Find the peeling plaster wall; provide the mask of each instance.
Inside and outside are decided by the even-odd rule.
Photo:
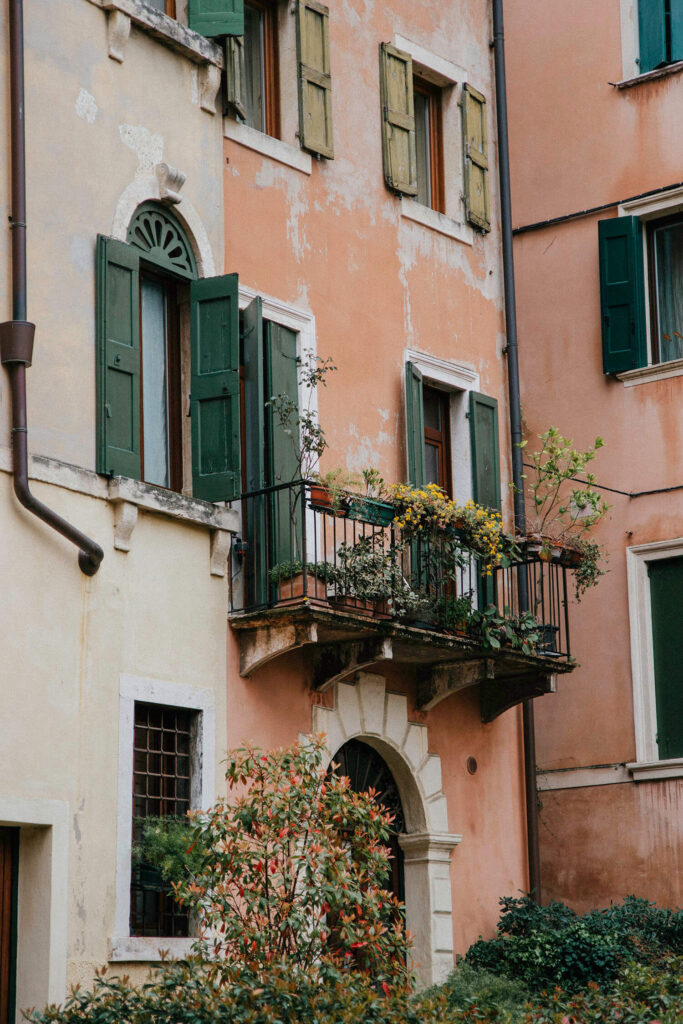
[[[514,225],[523,225],[623,199],[680,182],[683,163],[683,80],[679,74],[619,91],[610,84],[624,77],[622,50],[634,28],[629,18],[620,21],[620,3],[596,4],[587,0],[552,6],[538,0],[509,0],[506,19]],[[614,209],[518,236],[515,243],[522,396],[527,431],[532,438],[552,423],[584,448],[599,434],[606,441],[593,466],[598,482],[629,493],[683,484],[683,377],[628,386],[602,373],[597,219],[616,215]],[[682,536],[683,491],[633,499],[607,492],[612,509],[594,536],[609,551],[609,574],[580,603],[570,605],[572,650],[581,667],[558,683],[558,694],[536,701],[537,759],[542,772],[596,765],[620,765],[636,759],[626,548]],[[635,893],[674,906],[680,905],[681,779],[666,781],[609,785],[543,792],[541,823],[544,894],[584,908]]]

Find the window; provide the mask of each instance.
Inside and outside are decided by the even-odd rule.
[[[447,393],[423,384],[424,439],[425,449],[425,483],[437,483],[447,494],[452,495],[450,442],[450,422],[449,397]]]
[[[162,12],[173,18],[176,18],[175,0],[145,0],[145,3],[157,10]]]
[[[655,766],[657,762],[679,760],[679,774],[683,774],[683,635],[680,628],[680,610],[683,605],[683,538],[627,548],[627,557],[636,747],[637,762],[629,766],[636,776],[640,764]],[[641,777],[652,777],[652,773],[646,768]]]
[[[278,59],[277,12],[275,5],[264,0],[245,3],[244,12],[244,35],[241,42],[242,64],[238,71],[242,77],[242,104],[233,103],[242,119],[247,125],[274,137],[279,137]]]
[[[679,0],[638,0],[639,66],[640,72],[644,73],[683,60],[683,3]]]
[[[446,95],[451,93],[455,79],[421,64],[416,74],[411,53],[392,44],[382,43],[380,47],[380,71],[384,176],[388,188],[405,196],[413,197],[422,205],[452,217],[461,205],[460,195],[449,200],[445,189],[446,181],[456,175],[444,173],[446,141],[444,137],[443,116]],[[460,108],[462,135],[462,173],[456,177],[462,182],[465,219],[482,232],[490,231],[490,208],[486,111],[486,98],[466,83],[462,85]],[[439,66],[445,65],[450,76],[460,70],[436,57],[433,62]],[[424,60],[430,56],[419,47],[413,47]]]
[[[417,201],[440,212],[444,212],[443,184],[443,161],[441,99],[441,89],[414,75],[413,82],[416,149],[417,192],[416,197]]]
[[[192,761],[196,715],[189,710],[136,702],[134,711],[133,782],[133,813],[132,830],[133,844],[140,841],[144,819],[151,818],[184,818],[191,805]],[[158,869],[133,858],[131,874],[130,934],[136,936],[185,937],[189,932],[189,915],[175,900],[169,885],[164,882]]]
[[[180,224],[167,210],[155,203],[145,203],[137,210],[129,229],[127,243],[99,236],[98,245],[97,383],[98,387],[97,472],[130,477],[212,501],[231,500],[239,491],[240,462],[239,443],[238,317],[237,274],[198,280],[194,254]]]
[[[683,214],[677,214],[648,220],[634,215],[599,221],[599,238],[603,365],[604,373],[621,373],[651,365],[663,364],[683,358]]]

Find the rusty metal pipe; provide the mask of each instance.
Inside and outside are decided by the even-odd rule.
[[[31,364],[35,326],[27,321],[26,222],[26,192],[23,10],[23,0],[8,0],[10,57],[10,104],[12,209],[10,228],[12,235],[12,268],[13,320],[0,325],[0,359],[9,374],[12,418],[13,481],[16,497],[26,509],[80,548],[77,561],[83,573],[90,576],[96,573],[103,558],[103,548],[36,498],[30,491],[28,473],[26,370]]]

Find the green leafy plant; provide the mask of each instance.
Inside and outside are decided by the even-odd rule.
[[[351,597],[374,604],[386,601],[395,615],[403,615],[410,612],[414,613],[427,605],[428,601],[423,595],[413,590],[403,574],[402,565],[402,548],[390,545],[386,546],[370,535],[361,538],[354,544],[342,543],[337,553],[337,592],[339,596]]]
[[[475,610],[471,615],[468,622],[468,633],[485,648],[499,651],[504,645],[519,650],[526,654],[533,654],[541,639],[540,626],[530,611],[517,616],[513,615],[507,607],[500,613],[494,605],[490,605],[482,610]]]
[[[307,350],[298,361],[298,378],[299,388],[306,396],[305,404],[300,408],[298,397],[282,393],[272,396],[267,404],[273,411],[275,417],[284,434],[290,438],[296,461],[296,469],[292,480],[308,480],[317,466],[320,458],[328,446],[324,430],[318,420],[313,400],[319,386],[326,386],[328,374],[337,370],[331,358],[323,358]]]
[[[166,816],[168,817],[150,817],[136,820],[136,830],[137,839],[132,848],[132,866],[151,867],[158,870],[164,883],[178,883],[201,868],[202,853],[197,849],[193,839],[193,827],[186,817]]]
[[[461,631],[467,628],[472,612],[472,593],[456,597],[449,595],[442,596],[435,602],[435,618],[440,627],[448,631]]]
[[[274,585],[291,580],[303,573],[303,562],[297,559],[291,561],[282,561],[269,570],[269,579]],[[333,584],[338,580],[338,571],[333,564],[325,562],[306,562],[307,573],[324,583]]]

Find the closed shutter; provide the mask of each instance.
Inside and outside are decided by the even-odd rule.
[[[482,231],[486,232],[490,231],[490,196],[488,174],[488,151],[485,97],[466,83],[463,87],[461,103],[464,161],[464,195],[467,220]]]
[[[497,402],[494,398],[470,391],[469,409],[474,501],[480,505],[501,511],[501,501]]]
[[[409,482],[416,487],[422,487],[425,482],[425,455],[424,432],[423,387],[422,373],[414,363],[407,361],[406,366],[406,419],[407,439],[408,473]]]
[[[412,62],[410,55],[387,43],[381,43],[380,48],[380,80],[383,124],[382,129],[384,172],[386,184],[392,190],[412,196],[417,195],[417,161],[415,131]]]
[[[243,0],[188,0],[188,24],[191,29],[207,37],[214,37],[230,35],[243,36],[244,32],[244,11]]]
[[[300,488],[284,488],[274,493],[270,509],[271,566],[302,559],[302,521],[303,513]],[[283,326],[269,322],[266,326],[266,349],[265,372],[267,397],[285,395],[298,403],[297,333]],[[298,425],[282,426],[272,408],[268,406],[266,412],[267,463],[266,468],[269,485],[288,484],[298,479],[298,461],[299,439],[297,435]]]
[[[193,496],[210,501],[231,501],[240,494],[240,411],[238,279],[236,274],[192,281],[190,286],[191,312],[191,392]]]
[[[246,119],[247,114],[245,102],[246,92],[244,48],[244,36],[229,36],[226,41],[226,91],[225,95],[226,107],[226,112]]]
[[[600,288],[602,327],[603,373],[618,373],[646,365],[647,357],[645,323],[645,296],[641,224],[637,217],[620,217],[598,222],[599,237]]]
[[[638,0],[639,46],[639,64],[641,74],[651,70],[666,62],[666,25],[665,0]],[[673,0],[673,7],[681,0]]]
[[[117,240],[98,235],[97,246],[97,471],[105,474],[141,478],[140,395],[139,253],[136,249]]]
[[[266,458],[264,348],[264,336],[261,298],[257,296],[243,312],[244,417],[244,471],[245,489],[247,493],[261,490],[266,487]],[[268,582],[267,515],[270,507],[268,495],[261,494],[246,498],[244,506],[246,537],[248,545],[245,566],[248,605],[258,607],[266,604],[268,599]]]
[[[334,158],[332,119],[329,26],[329,9],[315,0],[297,0],[297,37],[300,137],[302,148],[328,158]]]
[[[681,610],[683,606],[683,557],[648,562],[648,570],[650,585],[657,722],[657,736],[659,757],[663,759],[683,757],[683,632],[681,628]]]
[[[670,58],[672,62],[683,61],[683,0],[671,0],[670,22],[671,26],[671,51]]]

